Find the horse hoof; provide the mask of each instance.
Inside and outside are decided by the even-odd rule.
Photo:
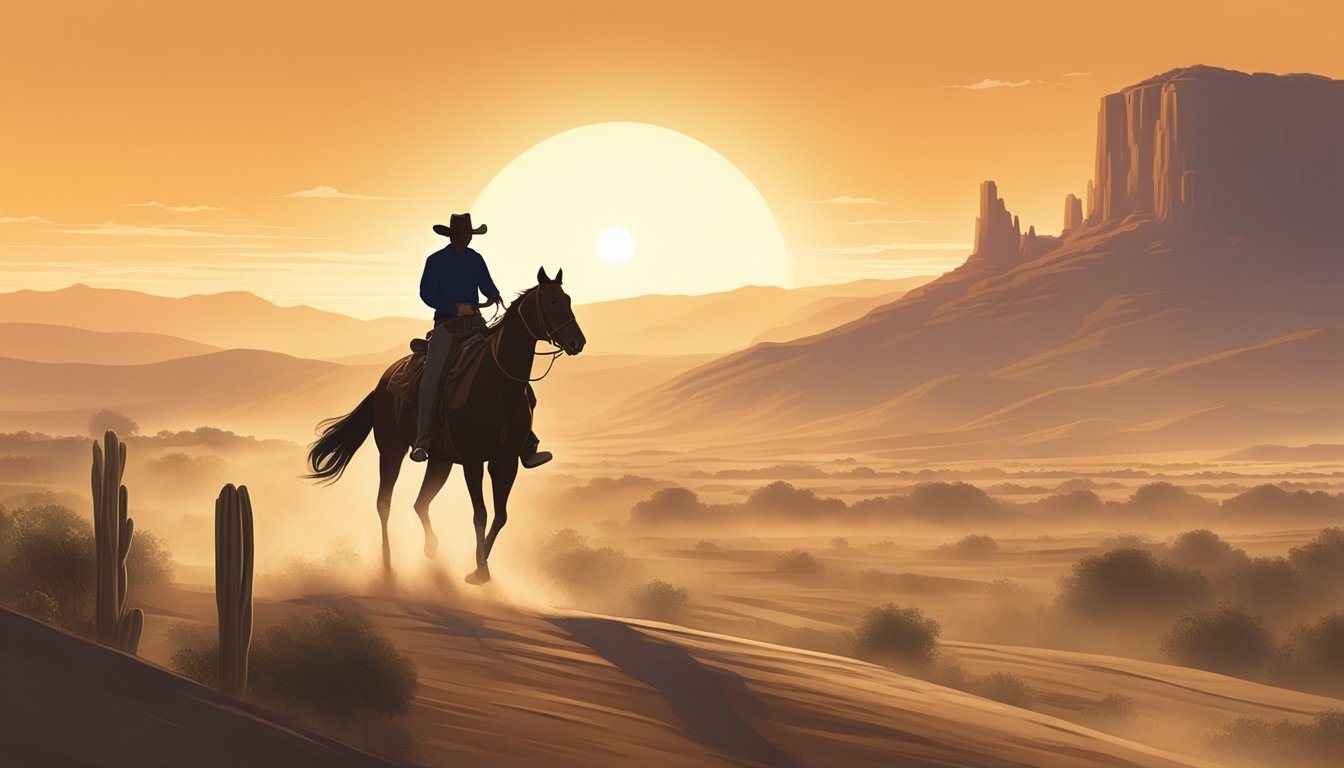
[[[474,585],[480,585],[490,581],[490,575],[488,570],[484,571],[478,569],[466,575],[465,580],[468,583]]]
[[[431,539],[426,539],[424,546],[424,554],[429,559],[433,559],[436,557],[438,546],[438,541],[436,537]]]

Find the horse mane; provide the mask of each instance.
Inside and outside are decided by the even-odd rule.
[[[511,311],[525,298],[536,290],[541,286],[537,285],[518,292],[513,299],[508,305],[503,313],[489,323],[489,327],[493,328],[501,324],[510,311]]]

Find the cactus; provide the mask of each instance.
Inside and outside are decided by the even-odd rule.
[[[253,538],[253,518],[249,495],[246,486],[223,486],[216,503],[216,593],[219,635],[219,683],[221,692],[236,699],[246,691],[248,659],[252,630]]]
[[[127,589],[127,559],[134,532],[133,520],[127,516],[127,488],[121,482],[125,468],[126,446],[111,429],[104,434],[104,448],[94,442],[91,483],[93,499],[96,558],[95,638],[100,642],[133,654],[137,651],[143,624],[143,612],[138,608],[127,611],[125,605]]]

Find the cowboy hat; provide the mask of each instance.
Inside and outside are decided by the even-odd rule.
[[[487,227],[483,224],[473,229],[470,213],[458,214],[450,214],[450,221],[449,225],[437,224],[433,225],[433,231],[438,234],[447,237],[454,235],[480,235],[486,233]]]

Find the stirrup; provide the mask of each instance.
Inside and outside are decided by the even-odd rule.
[[[520,462],[524,468],[535,468],[551,461],[553,457],[552,453],[548,451],[537,451],[525,456],[520,456]]]
[[[429,439],[417,440],[410,453],[411,460],[417,462],[423,462],[427,461],[429,457],[427,449],[430,443]]]

